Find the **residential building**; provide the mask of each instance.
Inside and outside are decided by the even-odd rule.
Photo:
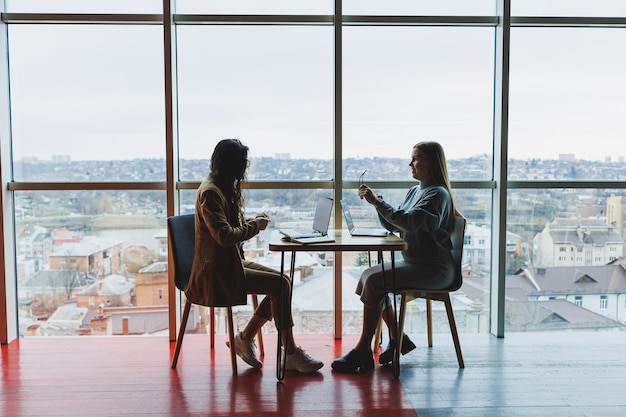
[[[112,274],[98,280],[81,291],[77,296],[77,306],[86,308],[96,310],[100,307],[125,307],[133,305],[135,286],[135,280],[123,276]]]
[[[146,306],[167,306],[169,297],[168,292],[168,266],[167,262],[156,262],[139,270],[135,276],[136,286],[135,292],[136,298],[135,304],[139,307]]]
[[[607,223],[606,218],[587,218],[568,217],[564,218],[556,218],[551,222],[539,233],[534,237],[533,264],[537,267],[562,266],[600,266],[605,265],[624,255],[624,241],[621,235],[616,231],[616,227]]]
[[[554,267],[524,268],[514,275],[507,276],[507,288],[516,288],[522,291],[527,301],[544,301],[563,300],[588,311],[626,325],[626,270],[622,259],[605,266]]]
[[[97,279],[101,279],[108,275],[119,273],[121,264],[120,257],[120,253],[122,246],[122,242],[116,241],[108,241],[100,239],[85,239],[77,243],[66,243],[62,244],[51,253],[48,258],[50,269],[57,270],[74,270],[82,272],[89,276]]]

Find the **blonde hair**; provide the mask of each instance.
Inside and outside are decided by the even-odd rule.
[[[419,150],[426,155],[430,164],[431,176],[434,182],[444,186],[448,190],[451,200],[453,210],[451,212],[451,216],[463,216],[456,206],[452,192],[447,167],[446,157],[443,148],[438,142],[432,141],[423,141],[416,144],[413,148]],[[454,221],[450,222],[453,226]]]

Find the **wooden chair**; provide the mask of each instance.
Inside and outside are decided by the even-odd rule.
[[[175,285],[182,292],[188,284],[191,271],[194,253],[195,235],[195,214],[172,216],[167,219],[168,235],[168,241],[173,259],[174,269],[173,273]],[[171,367],[176,368],[177,363],[192,303],[186,300],[178,334],[176,345]],[[227,330],[230,346],[231,362],[233,375],[237,374],[237,366],[234,345],[234,329],[232,307],[228,306],[227,311]],[[215,343],[215,314],[214,307],[210,307],[210,346],[213,350]],[[257,339],[261,356],[264,356],[262,333],[259,329]],[[257,309],[258,304],[257,295],[253,293],[252,298],[253,309]]]
[[[397,332],[399,341],[397,349],[394,353],[394,375],[399,377],[399,359],[401,348],[407,302],[419,298],[425,299],[426,303],[427,328],[428,346],[433,347],[432,332],[432,308],[431,304],[432,300],[443,302],[445,306],[451,333],[455,347],[459,368],[464,368],[464,363],[463,359],[450,297],[450,293],[458,290],[461,286],[463,281],[461,267],[466,220],[460,216],[456,216],[455,219],[454,231],[451,235],[452,247],[452,254],[455,266],[455,279],[449,287],[441,290],[433,291],[423,291],[415,290],[400,292],[401,298]]]

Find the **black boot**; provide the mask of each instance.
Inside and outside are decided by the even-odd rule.
[[[331,366],[334,371],[348,373],[363,372],[368,371],[374,368],[373,354],[370,350],[367,354],[360,354],[355,350],[353,349],[344,356],[333,361]]]
[[[385,351],[380,354],[378,360],[381,365],[385,365],[393,361],[393,353],[396,346],[395,340],[391,339],[388,344]],[[415,349],[416,347],[415,345],[405,333],[403,336],[401,354],[404,355]]]

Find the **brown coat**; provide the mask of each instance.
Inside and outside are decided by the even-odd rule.
[[[253,219],[247,220],[242,226],[232,226],[227,219],[228,204],[224,195],[209,175],[201,184],[197,192],[195,211],[195,251],[189,283],[185,291],[188,300],[197,305],[221,307],[247,304],[247,294],[244,284],[245,276],[241,259],[238,248],[238,244],[253,237],[259,233],[257,224]]]

